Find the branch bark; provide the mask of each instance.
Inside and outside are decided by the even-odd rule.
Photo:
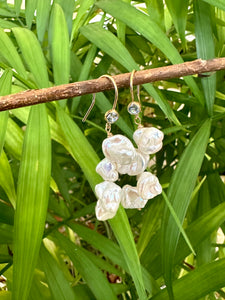
[[[0,97],[0,111],[9,110],[21,107],[43,103],[63,99],[71,98],[83,95],[101,92],[112,89],[114,88],[112,82],[106,78],[102,78],[72,83],[36,90],[29,90],[15,94]],[[157,68],[139,71],[135,72],[134,76],[133,85],[138,85],[152,82],[185,76],[221,70],[225,69],[225,58],[215,58],[217,59],[205,60],[198,59],[197,60],[180,64]],[[130,82],[130,73],[126,73],[114,76],[113,77],[118,87],[118,88],[129,87]]]

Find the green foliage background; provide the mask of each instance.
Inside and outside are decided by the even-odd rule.
[[[98,222],[94,213],[96,198],[93,192],[95,185],[102,180],[95,171],[96,164],[103,158],[101,144],[106,135],[104,131],[104,113],[112,107],[113,91],[97,94],[96,105],[85,125],[81,121],[91,101],[90,95],[0,113],[0,270],[1,276],[0,299],[24,300],[121,299],[183,299],[225,299],[225,283],[224,235],[225,227],[225,187],[223,182],[225,169],[225,99],[224,70],[216,73],[205,74],[143,85],[141,92],[143,108],[143,123],[147,126],[155,126],[163,130],[165,136],[163,149],[153,159],[149,170],[158,176],[164,190],[163,194],[149,201],[143,210],[124,210],[121,206],[116,216],[107,222]],[[21,0],[15,0],[13,4],[0,0],[0,95],[95,78],[107,73],[113,75],[140,69],[147,69],[190,61],[198,58],[207,59],[224,56],[225,28],[225,4],[223,0],[148,0],[144,1],[114,0],[64,0],[25,0],[25,9],[21,8]],[[113,128],[113,133],[121,133],[131,138],[136,126],[126,110],[130,97],[128,89],[120,89],[118,107],[120,118]],[[135,178],[123,176],[120,182],[134,184]],[[218,227],[221,237],[218,243]]]

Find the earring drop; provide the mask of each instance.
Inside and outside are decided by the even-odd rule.
[[[139,85],[137,94],[139,102],[134,101],[133,86],[134,69],[131,74],[130,80],[131,102],[128,106],[128,112],[135,116],[135,123],[138,127],[134,134],[134,139],[138,147],[137,150],[128,138],[120,134],[114,135],[111,132],[111,125],[117,121],[120,114],[116,111],[116,107],[118,99],[118,89],[116,83],[112,77],[108,75],[104,75],[99,78],[105,77],[112,81],[115,91],[115,97],[112,109],[105,113],[105,119],[106,123],[105,130],[107,134],[107,138],[102,142],[102,150],[105,157],[96,167],[96,172],[105,180],[101,183],[96,185],[95,192],[98,199],[95,210],[97,219],[103,221],[114,217],[121,203],[124,208],[142,208],[146,205],[147,201],[161,193],[162,189],[157,177],[149,172],[145,172],[149,161],[149,155],[156,152],[161,149],[162,145],[163,133],[157,129],[153,128],[146,128],[141,125],[141,118],[138,116],[141,111],[141,103],[139,93]],[[119,179],[119,174],[127,174],[130,176],[139,176],[136,188],[129,185],[121,187],[115,183]],[[86,120],[95,103],[95,93],[91,105],[82,121]]]

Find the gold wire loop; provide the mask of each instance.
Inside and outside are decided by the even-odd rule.
[[[135,102],[134,97],[133,84],[133,80],[134,74],[136,71],[137,70],[133,70],[131,73],[130,78],[130,87],[131,101],[134,102]],[[137,97],[140,105],[141,105],[140,94],[140,87],[141,86],[137,85]]]
[[[93,94],[93,96],[91,104],[86,113],[82,120],[82,122],[85,122],[95,104],[96,94]]]
[[[115,92],[115,96],[113,105],[112,109],[115,110],[116,108],[117,103],[118,99],[118,88],[116,83],[112,76],[105,74],[106,75],[102,75],[102,76],[98,78],[105,78],[103,77],[110,79],[114,86]]]

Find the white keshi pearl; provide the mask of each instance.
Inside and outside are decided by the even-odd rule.
[[[153,154],[159,151],[162,147],[162,141],[164,136],[163,132],[162,132],[156,128],[152,127],[144,127],[136,130],[133,135],[133,138],[136,143],[137,144],[140,151],[146,154]]]
[[[118,185],[112,182],[106,181],[103,182],[95,186],[95,191],[97,196],[101,201],[103,207],[108,211],[115,212],[113,211],[117,210],[123,195],[122,190]]]
[[[105,220],[113,218],[116,214],[117,210],[113,211],[114,212],[106,210],[102,204],[101,200],[98,200],[95,208],[95,211],[97,219],[101,221],[105,221]]]
[[[121,202],[124,208],[142,208],[146,205],[147,201],[148,200],[145,200],[139,196],[138,192],[136,187],[133,187],[129,185],[125,185],[123,188],[124,197],[123,198]]]
[[[126,164],[130,164],[135,156],[135,149],[133,145],[130,140],[126,137],[122,135],[115,135],[104,140],[102,145],[102,149],[105,156],[107,158],[112,162],[114,162],[125,165]]]
[[[156,176],[149,172],[146,172],[142,173],[138,180],[137,185],[138,194],[144,199],[150,200],[149,199],[153,198],[158,195],[161,194],[162,190],[162,188]]]
[[[117,171],[121,174],[127,174],[131,176],[134,176],[144,172],[144,171],[147,167],[149,160],[149,155],[147,155],[141,152],[137,149],[135,149],[136,154],[131,164],[127,165],[117,164]]]
[[[106,158],[105,158],[98,164],[96,168],[96,172],[105,180],[114,182],[118,180],[118,172],[116,170],[116,164],[110,161]]]

